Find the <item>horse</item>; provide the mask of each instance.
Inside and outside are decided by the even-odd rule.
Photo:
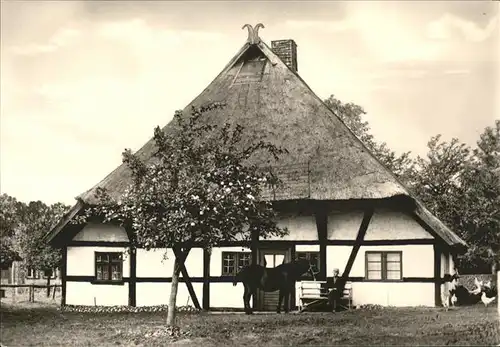
[[[256,294],[257,288],[267,292],[271,292],[279,290],[279,298],[276,312],[281,313],[281,304],[284,297],[284,309],[285,313],[289,313],[289,303],[290,297],[296,282],[304,273],[310,272],[314,274],[312,267],[309,261],[305,259],[300,259],[288,263],[284,263],[274,268],[267,268],[261,265],[253,264],[242,268],[234,277],[233,286],[236,286],[239,281],[243,283],[244,287],[244,293],[243,297],[245,314],[253,314],[250,304],[250,298]]]

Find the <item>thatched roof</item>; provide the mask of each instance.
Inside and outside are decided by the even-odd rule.
[[[408,194],[405,188],[396,182],[393,177],[371,154],[343,123],[314,93],[301,78],[279,59],[265,43],[261,42],[256,45],[245,44],[237,55],[228,65],[198,97],[183,110],[188,114],[192,106],[202,106],[215,101],[225,102],[228,106],[222,110],[217,110],[204,115],[207,122],[221,124],[225,122],[239,124],[245,127],[246,138],[257,141],[264,139],[284,148],[290,152],[277,163],[271,163],[289,171],[295,167],[297,176],[307,175],[307,167],[309,162],[310,176],[310,193],[309,185],[292,183],[276,195],[275,200],[301,199],[305,198],[323,200],[364,199],[385,198],[400,194]],[[92,204],[96,202],[94,195],[97,187],[104,187],[117,198],[129,183],[129,172],[125,165],[121,165],[94,187],[78,196],[83,202]],[[235,84],[235,78],[244,63],[260,58],[265,59],[264,73],[260,82],[250,84]],[[151,139],[137,153],[145,158],[150,157],[155,144]],[[267,165],[267,158],[260,158],[263,165]],[[165,130],[172,126],[171,122],[166,126]]]
[[[381,199],[410,194],[406,188],[398,182],[394,175],[376,159],[362,143],[307,85],[297,73],[289,68],[265,43],[258,39],[257,43],[247,42],[208,87],[183,110],[187,115],[193,106],[203,106],[213,102],[223,102],[228,106],[204,114],[204,121],[217,124],[230,123],[244,126],[246,140],[251,141],[266,140],[289,151],[277,162],[268,157],[255,158],[257,164],[274,166],[285,184],[283,188],[267,193],[264,198],[276,201],[305,199],[318,200],[358,200]],[[113,197],[118,198],[130,182],[130,172],[123,163],[95,186],[77,197],[80,204],[96,204],[95,194],[97,187],[105,188]],[[137,153],[142,159],[150,158],[154,149],[154,142],[151,138]],[[451,244],[464,242],[455,236],[446,238]],[[454,235],[447,227],[435,224],[445,234]],[[164,131],[173,131],[173,122],[165,126]],[[66,222],[61,222],[57,229],[62,228]]]

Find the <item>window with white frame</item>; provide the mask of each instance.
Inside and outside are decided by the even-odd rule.
[[[251,265],[251,252],[222,252],[222,276],[234,276],[242,268],[246,266]]]
[[[123,279],[123,254],[120,252],[95,252],[95,280],[98,282],[121,282]]]
[[[365,270],[365,277],[367,280],[394,281],[402,280],[402,251],[366,251],[365,256],[366,263]]]

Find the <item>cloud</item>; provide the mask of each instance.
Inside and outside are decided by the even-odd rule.
[[[351,42],[360,42],[364,48],[371,57],[382,62],[396,62],[412,60],[431,60],[440,54],[441,46],[437,43],[425,39],[415,27],[414,23],[409,23],[403,16],[395,15],[387,15],[376,8],[371,8],[357,7],[352,9],[348,16],[341,20],[333,21],[290,20],[285,23],[290,27],[296,28],[324,33],[351,33],[350,38]],[[365,61],[369,56],[362,56]]]
[[[497,28],[498,22],[498,16],[492,17],[486,26],[487,27],[482,28],[476,23],[456,16],[449,13],[445,13],[438,19],[427,24],[426,31],[427,37],[436,40],[448,40],[453,38],[454,34],[459,33],[461,37],[467,41],[476,42],[481,42],[489,38],[494,33]]]
[[[30,43],[22,45],[18,45],[12,46],[8,48],[9,52],[15,55],[32,55],[48,53],[53,52],[58,49],[69,44],[74,43],[76,39],[82,35],[81,31],[74,28],[69,27],[65,27],[58,30],[49,38],[47,42],[39,43]]]
[[[285,25],[292,28],[303,29],[310,29],[326,31],[333,32],[339,32],[354,29],[355,27],[355,21],[348,19],[345,19],[337,21],[325,21],[303,20],[286,20]]]
[[[454,70],[446,70],[443,72],[444,74],[457,75],[463,75],[470,74],[471,72],[470,70],[466,69],[458,69]]]
[[[75,44],[78,39],[84,37],[91,40],[102,39],[121,41],[130,44],[139,49],[158,49],[159,45],[178,45],[188,41],[214,42],[223,39],[223,34],[215,32],[180,30],[172,30],[150,26],[145,20],[138,18],[131,19],[116,21],[109,21],[93,25],[89,22],[83,27],[78,28],[72,27],[64,27],[56,31],[48,40],[40,42],[32,42],[20,45],[14,45],[9,47],[9,52],[15,55],[23,55],[27,56],[54,52],[60,48],[71,44]]]
[[[136,45],[145,46],[161,44],[180,44],[186,40],[199,41],[205,41],[212,42],[222,39],[222,33],[201,31],[177,30],[172,30],[150,26],[145,20],[138,18],[126,20],[104,23],[97,27],[96,31],[98,36],[109,39],[122,40]]]

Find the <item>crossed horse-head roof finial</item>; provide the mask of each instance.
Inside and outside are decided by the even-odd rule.
[[[249,24],[245,24],[242,28],[243,29],[246,27],[248,30],[248,37],[247,41],[251,44],[258,44],[261,40],[259,36],[258,37],[258,32],[259,28],[265,28],[263,24],[261,23],[259,23],[253,27]]]

